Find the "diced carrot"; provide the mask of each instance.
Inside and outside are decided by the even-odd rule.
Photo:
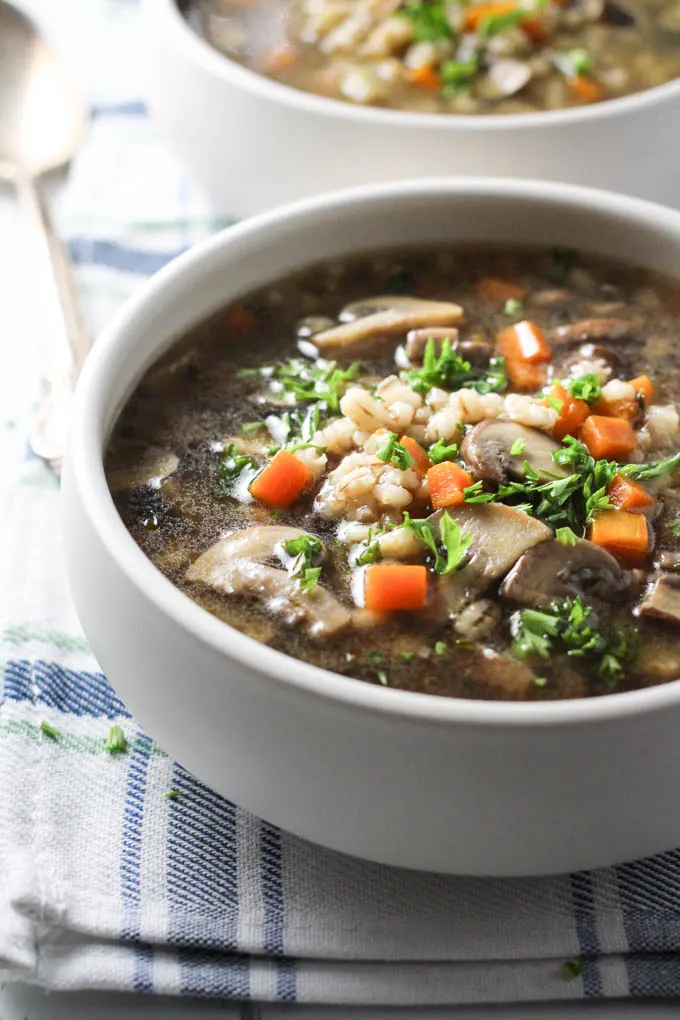
[[[295,502],[311,484],[313,480],[312,472],[290,451],[280,450],[251,483],[249,490],[253,498],[266,505],[280,509],[285,509]]]
[[[255,323],[255,318],[251,312],[242,304],[236,304],[229,309],[227,314],[226,323],[229,329],[241,332],[245,332],[251,329]]]
[[[495,0],[495,2],[488,2],[474,5],[470,7],[465,11],[463,28],[467,32],[476,32],[480,26],[481,22],[488,18],[511,13],[517,9],[517,2],[514,0]]]
[[[521,24],[521,28],[532,41],[537,44],[545,44],[550,38],[550,34],[546,26],[542,20],[538,18],[525,18]]]
[[[413,459],[414,463],[414,470],[422,476],[426,475],[431,466],[431,462],[426,452],[417,441],[408,436],[404,435],[399,441],[402,446],[404,446]]]
[[[426,607],[428,587],[428,573],[425,565],[387,563],[370,565],[366,571],[364,598],[366,609],[376,612],[405,611],[417,611]]]
[[[648,524],[645,515],[616,510],[606,510],[596,514],[589,531],[590,540],[604,548],[626,566],[638,566],[643,563],[650,550],[650,541]]]
[[[586,401],[573,397],[561,384],[555,384],[552,388],[550,396],[561,402],[562,408],[558,419],[553,428],[553,436],[560,441],[567,435],[575,436],[578,430],[590,414],[590,408]],[[550,401],[546,398],[543,402],[546,406],[551,406]]]
[[[616,509],[624,511],[640,510],[653,504],[656,500],[641,484],[623,475],[617,474],[610,486],[607,493],[609,501]]]
[[[282,73],[290,70],[298,64],[300,59],[300,53],[291,46],[283,45],[278,45],[272,47],[266,54],[264,60],[264,68],[267,73],[271,74]]]
[[[464,502],[463,489],[473,484],[472,476],[458,465],[450,461],[445,461],[431,467],[427,473],[431,502],[434,508],[438,509],[458,505]]]
[[[533,363],[549,361],[552,356],[552,350],[543,335],[541,328],[535,323],[525,320],[514,324],[501,331],[496,338],[499,349],[504,356]]]
[[[569,88],[575,97],[582,102],[587,103],[599,102],[605,98],[605,92],[601,85],[591,78],[584,75],[576,75],[568,79]]]
[[[408,71],[408,82],[423,91],[435,93],[440,92],[443,86],[443,80],[440,74],[432,67],[428,64]]]
[[[505,357],[505,366],[509,380],[515,389],[525,391],[536,390],[543,386],[546,380],[546,371],[545,364],[535,364],[521,359]]]
[[[482,300],[502,307],[510,300],[522,300],[526,294],[526,288],[518,284],[497,277],[486,277],[477,281],[474,288],[477,296]]]
[[[598,399],[591,407],[591,412],[596,415],[607,417],[625,419],[631,422],[638,417],[640,413],[640,405],[638,400],[634,397],[630,399],[607,400],[603,398]]]
[[[641,394],[646,404],[650,403],[653,399],[655,390],[652,382],[647,375],[642,375],[633,379],[629,380],[630,384],[634,387],[636,394]]]
[[[630,453],[636,447],[636,441],[634,433],[629,421],[625,419],[608,417],[597,415],[592,415],[586,419],[580,430],[578,438],[586,445],[590,454],[596,459],[617,459]]]

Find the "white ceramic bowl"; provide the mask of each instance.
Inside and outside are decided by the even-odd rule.
[[[388,246],[461,241],[559,245],[597,251],[680,276],[680,213],[633,199],[561,185],[516,181],[435,180],[367,187],[311,200],[251,219],[212,238],[159,272],[98,339],[79,384],[63,491],[66,553],[73,596],[85,631],[105,672],[135,715],[169,753],[216,790],[268,820],[326,846],[382,862],[445,872],[496,875],[551,873],[611,863],[680,845],[680,683],[597,699],[549,703],[473,702],[386,689],[326,672],[261,645],[214,618],[177,590],[140,551],[118,516],[105,481],[101,454],[118,414],[143,373],[179,335],[229,301],[312,261]]]
[[[333,188],[421,176],[466,175],[542,178],[608,188],[680,206],[680,80],[629,97],[577,109],[524,115],[462,116],[412,113],[359,107],[295,90],[257,75],[223,56],[188,27],[174,0],[145,0],[145,29],[149,54],[147,91],[150,110],[160,130],[196,178],[203,182],[220,213],[239,217]]]

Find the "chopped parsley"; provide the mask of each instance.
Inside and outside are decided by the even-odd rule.
[[[413,458],[405,446],[399,442],[397,434],[389,432],[378,441],[376,452],[377,457],[386,463],[390,463],[396,466],[401,470],[406,470],[413,466],[414,462]]]
[[[381,552],[379,542],[379,538],[386,533],[384,529],[377,529],[369,528],[368,535],[364,543],[364,548],[360,555],[357,557],[355,562],[357,566],[366,566],[381,560]]]
[[[488,38],[513,28],[521,24],[528,16],[527,8],[521,7],[514,10],[489,15],[481,20],[479,26],[479,34]]]
[[[630,464],[622,465],[617,467],[617,473],[633,478],[635,480],[646,480],[658,477],[665,474],[673,474],[680,466],[680,452],[671,457],[662,461],[653,462],[645,464]]]
[[[285,553],[295,558],[290,566],[291,576],[297,579],[300,589],[307,594],[313,590],[318,582],[321,575],[322,569],[318,562],[323,553],[323,544],[319,539],[311,535],[304,534],[297,538],[288,540],[284,544]]]
[[[546,687],[548,683],[547,677],[534,677],[533,684],[535,687],[542,688]]]
[[[431,338],[427,341],[423,357],[422,368],[402,371],[399,376],[417,393],[425,393],[434,387],[456,390],[462,387],[472,389],[479,393],[502,392],[507,388],[507,377],[503,358],[492,358],[488,370],[484,372],[479,372],[472,369],[470,362],[466,361],[454,348],[451,339],[447,337],[442,340],[440,355],[437,355],[435,341]]]
[[[521,315],[523,310],[523,306],[522,301],[516,298],[509,298],[506,302],[503,311],[504,315],[510,317],[515,317]]]
[[[510,449],[510,455],[514,457],[519,456],[525,452],[526,446],[526,439],[520,437],[514,441]]]
[[[429,447],[427,454],[430,461],[434,464],[438,464],[446,461],[455,459],[458,454],[458,448],[457,444],[453,444],[447,445],[445,440],[441,439]]]
[[[258,468],[257,461],[251,456],[241,453],[233,442],[221,454],[218,466],[219,490],[222,494],[232,495],[237,484],[244,475],[254,477]]]
[[[578,537],[570,527],[565,526],[557,529],[556,532],[556,538],[563,546],[575,546],[578,539]]]
[[[43,734],[47,737],[52,740],[58,740],[60,735],[58,730],[46,721],[42,721],[40,725],[40,729]]]
[[[450,651],[448,645],[443,641],[437,641],[434,647],[435,654],[441,657],[445,657],[448,656]]]
[[[446,98],[453,98],[466,88],[479,69],[480,64],[478,54],[473,54],[468,60],[447,60],[442,63],[439,69],[443,84],[442,89],[442,95]]]
[[[173,801],[178,801],[180,798],[180,793],[174,789],[170,789],[166,794],[166,799]]]
[[[248,436],[263,430],[267,427],[265,421],[255,421],[253,422],[246,422],[242,427],[241,431],[244,436]]]
[[[413,28],[415,40],[419,42],[435,42],[451,38],[453,34],[447,15],[445,0],[408,0],[398,13],[411,21]]]
[[[536,655],[547,660],[553,651],[564,651],[568,656],[587,657],[597,666],[597,673],[613,687],[622,678],[635,660],[638,650],[637,630],[619,626],[606,632],[600,631],[591,606],[586,605],[580,596],[555,601],[549,609],[542,610],[528,609],[520,610],[513,614],[511,626],[514,639],[512,647],[513,654],[521,659]]]
[[[339,402],[345,391],[349,382],[355,379],[361,370],[361,364],[357,361],[345,369],[338,368],[337,362],[320,359],[314,361],[297,357],[288,359],[270,369],[261,370],[270,380],[270,384],[273,390],[286,392],[293,403],[310,403],[323,402],[330,412],[337,413],[339,409]]]
[[[592,59],[589,53],[583,49],[573,49],[560,55],[560,67],[566,73],[572,76],[580,76],[589,74],[592,69]]]
[[[546,401],[551,408],[556,411],[557,415],[561,415],[564,408],[564,401],[555,396],[549,393],[546,397]]]
[[[128,749],[128,743],[124,731],[120,725],[113,725],[110,729],[108,737],[104,744],[104,750],[112,754],[123,753]]]
[[[445,510],[439,521],[438,533],[426,519],[412,519],[409,514],[405,511],[403,526],[416,532],[434,558],[434,569],[438,574],[445,576],[463,567],[467,559],[467,551],[473,538],[470,534],[464,535],[459,526]]]
[[[568,980],[574,980],[582,975],[584,968],[584,961],[582,957],[577,958],[579,959],[565,961],[562,968],[564,977]]]
[[[600,398],[602,391],[600,380],[598,376],[592,373],[587,373],[579,377],[567,381],[563,384],[571,395],[590,404],[594,403]]]
[[[407,651],[403,651],[398,653],[398,658],[404,662],[409,662],[413,660],[415,653]]]
[[[669,525],[669,529],[671,533],[675,536],[680,536],[680,521],[675,521]]]

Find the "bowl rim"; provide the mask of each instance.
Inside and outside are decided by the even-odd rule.
[[[112,378],[125,377],[124,362],[117,353],[139,330],[138,319],[148,307],[164,301],[164,295],[173,293],[187,274],[199,275],[210,266],[213,255],[246,239],[256,244],[280,224],[292,223],[299,229],[317,213],[375,201],[458,196],[548,200],[594,213],[612,214],[668,233],[669,225],[680,243],[680,212],[641,199],[579,186],[535,180],[460,177],[424,179],[365,185],[300,200],[257,215],[216,233],[173,260],[127,301],[97,339],[79,380],[73,404],[66,469],[67,481],[77,489],[84,511],[102,546],[141,596],[197,643],[258,673],[268,681],[343,707],[388,717],[409,717],[435,725],[465,724],[486,727],[543,727],[611,723],[631,716],[661,711],[680,702],[680,679],[650,688],[598,697],[546,702],[507,702],[464,699],[379,687],[317,667],[261,644],[203,610],[161,573],[132,538],[118,513],[104,476],[103,457],[106,438],[101,417]],[[160,349],[167,334],[153,346]]]
[[[628,95],[585,106],[527,113],[478,115],[417,112],[358,105],[304,91],[269,78],[230,59],[194,30],[182,13],[177,0],[145,0],[175,44],[183,49],[188,57],[212,75],[268,101],[288,106],[311,115],[332,117],[376,127],[388,127],[418,130],[469,130],[473,132],[510,131],[521,129],[547,129],[557,126],[591,124],[607,118],[639,113],[649,107],[680,96],[680,76],[665,83]]]

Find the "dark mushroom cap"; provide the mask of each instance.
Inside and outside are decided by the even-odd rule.
[[[614,557],[601,547],[590,541],[581,539],[574,545],[564,545],[557,540],[551,540],[529,549],[518,561],[503,582],[501,593],[504,597],[520,604],[539,607],[547,607],[555,600],[567,597],[586,596],[609,602],[620,600],[628,592],[631,582],[631,573],[623,569]]]
[[[475,478],[499,485],[509,477],[520,479],[525,478],[524,461],[528,462],[532,469],[538,473],[542,481],[566,477],[569,473],[553,460],[553,453],[561,448],[559,443],[542,431],[502,418],[483,420],[467,434],[461,446],[461,454],[470,467]],[[520,439],[525,444],[522,452],[516,455],[511,454],[512,447]]]

